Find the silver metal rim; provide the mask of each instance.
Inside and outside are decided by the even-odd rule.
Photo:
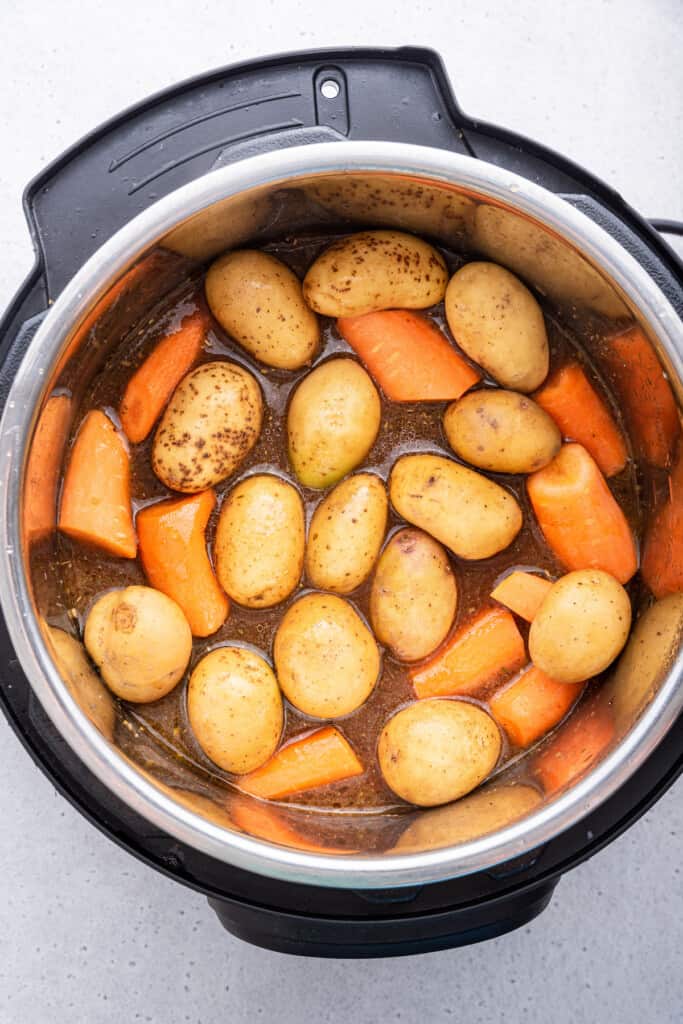
[[[678,379],[683,381],[683,325],[652,279],[614,239],[572,206],[525,179],[469,157],[424,147],[380,142],[343,142],[299,147],[249,159],[216,170],[166,197],[127,224],[84,265],[54,304],[34,338],[17,373],[0,422],[0,603],[15,651],[36,696],[61,735],[82,761],[114,794],[145,819],[183,843],[221,861],[258,874],[315,885],[354,888],[390,887],[434,882],[490,868],[545,843],[581,820],[626,782],[657,746],[683,708],[683,654],[678,658],[660,691],[627,737],[598,767],[561,797],[504,830],[458,846],[414,854],[345,857],[295,851],[223,829],[172,800],[125,761],[88,721],[61,681],[38,628],[20,552],[20,502],[24,456],[47,377],[71,328],[120,273],[181,220],[216,201],[259,186],[291,182],[293,178],[342,171],[380,171],[413,175],[472,190],[482,196],[503,201],[552,228],[608,274],[657,331],[659,340]]]

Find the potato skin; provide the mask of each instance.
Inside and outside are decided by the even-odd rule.
[[[305,303],[301,284],[295,274],[282,262],[269,254],[253,250],[241,250],[223,254],[210,267],[205,278],[205,292],[212,314],[228,334],[257,359],[268,366],[283,369],[296,369],[310,362],[320,345],[320,327],[316,316]]]
[[[385,782],[402,799],[419,806],[434,806],[455,800],[476,788],[490,773],[497,763],[501,749],[501,736],[495,721],[478,706],[460,700],[444,699],[423,699],[408,705],[389,719],[380,736],[378,748],[379,763]]]
[[[453,622],[457,606],[457,585],[446,553],[442,546],[426,533],[407,527],[394,534],[382,552],[373,581],[370,598],[370,617],[375,635],[380,642],[388,647],[399,660],[416,661],[432,653],[446,638]]]
[[[213,486],[232,474],[257,441],[262,424],[263,406],[260,389],[254,377],[242,367],[227,361],[215,361],[201,365],[182,380],[174,393],[157,429],[153,444],[152,463],[155,474],[169,488],[186,493],[195,493]]]
[[[273,474],[256,474],[238,483],[226,497],[221,508],[214,545],[214,554],[217,577],[226,593],[237,603],[253,608],[266,608],[280,603],[296,588],[302,574],[305,540],[305,520],[302,500],[295,486]]]
[[[554,583],[532,622],[529,637],[529,653],[534,664],[559,682],[572,683],[583,681],[602,672],[617,656],[625,645],[631,625],[631,604],[627,593],[615,578],[601,570],[590,569],[570,572]]]
[[[116,695],[127,701],[145,703],[157,700],[169,693],[183,676],[190,658],[192,646],[191,630],[183,612],[173,600],[155,589],[143,586],[132,586],[111,591],[98,598],[89,611],[84,630],[84,644],[105,682]]]
[[[60,629],[53,627],[46,627],[53,647],[54,657],[63,679],[69,691],[80,708],[98,730],[109,740],[113,740],[116,716],[115,705],[111,695],[95,671],[87,657],[84,646],[73,636]]]
[[[299,599],[287,610],[277,630],[274,645],[274,659],[280,687],[292,704],[307,715],[327,719],[347,715],[362,705],[373,690],[380,671],[380,656],[374,637],[350,603],[336,595],[309,593]]]
[[[334,243],[315,260],[304,279],[303,292],[307,303],[315,312],[334,317],[352,316],[391,308],[418,309],[429,307],[443,299],[447,282],[447,269],[442,256],[429,244],[414,236],[399,231],[379,230],[353,234]]]
[[[414,454],[400,457],[392,468],[389,484],[390,501],[401,517],[433,536],[460,557],[471,560],[486,558],[506,548],[516,536],[522,525],[522,513],[516,499],[500,486],[478,473],[442,456],[427,454]]]
[[[381,410],[379,395],[369,375],[354,359],[336,358],[323,363],[310,372],[297,387],[290,402],[287,417],[289,459],[297,478],[305,487],[324,488],[335,483],[364,460],[375,440],[380,426]]]
[[[311,584],[319,589],[346,595],[356,589],[370,574],[378,556],[386,529],[388,502],[385,486],[380,478],[370,473],[359,473],[342,481],[317,507],[311,521],[306,552],[306,574]]]
[[[187,697],[188,716],[194,735],[205,754],[224,771],[241,774],[254,770],[270,758],[277,748],[283,725],[283,703],[275,675],[267,661],[252,651],[237,647],[222,647],[213,650],[197,663],[190,678]]]
[[[453,275],[446,290],[445,309],[449,327],[460,347],[504,387],[523,392],[531,392],[541,385],[548,373],[549,363],[548,341],[542,311],[536,299],[517,277],[497,264],[484,262],[473,262],[465,265]]]
[[[545,466],[559,451],[562,441],[561,433],[551,417],[528,396],[511,391],[494,389],[484,389],[467,395],[448,406],[444,418],[444,429],[449,443],[456,454],[478,468],[494,472],[515,473],[530,473]]]

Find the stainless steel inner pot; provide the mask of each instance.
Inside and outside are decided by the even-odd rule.
[[[343,142],[297,147],[224,166],[164,198],[125,226],[86,263],[48,312],[15,377],[0,426],[0,601],[15,650],[38,700],[67,743],[109,789],[161,830],[217,859],[256,873],[318,885],[378,888],[432,882],[490,868],[550,840],[596,808],[628,780],[657,745],[683,708],[680,599],[661,600],[638,624],[640,643],[628,649],[593,701],[589,715],[608,712],[615,731],[599,757],[565,790],[520,799],[513,768],[466,802],[433,811],[413,811],[399,841],[387,850],[376,838],[395,825],[378,815],[336,816],[324,823],[330,835],[354,830],[356,853],[327,853],[310,838],[317,830],[316,813],[285,812],[289,832],[279,843],[240,832],[218,796],[133,760],[120,751],[53,646],[48,624],[63,625],[66,611],[60,599],[55,553],[54,512],[57,480],[73,415],[86,385],[114,348],[187,272],[224,249],[316,226],[345,223],[394,227],[423,234],[451,248],[474,252],[510,267],[554,304],[560,316],[587,315],[605,333],[637,322],[650,338],[680,402],[683,392],[683,325],[653,280],[611,236],[563,200],[522,178],[475,159],[433,149],[393,143]],[[39,481],[31,478],[30,459],[34,443],[55,458]],[[59,430],[44,413],[47,400],[62,395],[68,413]]]

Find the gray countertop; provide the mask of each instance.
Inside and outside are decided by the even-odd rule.
[[[683,780],[622,838],[561,881],[550,908],[526,929],[480,946],[394,961],[309,961],[256,950],[224,934],[203,898],[166,880],[110,843],[67,804],[33,765],[4,720],[0,720],[0,1024],[143,1021],[165,1024],[229,1021],[441,1024],[448,1022],[678,1022],[683,1015],[683,878]],[[442,52],[464,110],[537,139],[569,155],[615,186],[644,215],[683,219],[683,65],[680,48],[683,8],[678,0],[579,0],[562,5],[540,0],[488,5],[471,0],[400,5],[385,0],[324,3],[255,0],[245,12],[239,5],[122,0],[115,4],[74,0],[11,5],[4,0],[2,15],[3,59],[0,69],[0,307],[5,306],[31,264],[31,249],[19,202],[25,181],[82,134],[148,93],[214,66],[282,50],[344,44],[431,45]]]

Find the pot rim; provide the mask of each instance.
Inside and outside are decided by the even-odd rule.
[[[628,734],[606,758],[567,792],[503,829],[453,847],[408,854],[352,855],[315,854],[281,846],[224,829],[170,798],[123,758],[89,721],[63,684],[38,627],[21,551],[20,511],[26,450],[49,373],[74,326],[127,268],[181,221],[217,201],[263,186],[292,185],[292,179],[343,172],[379,172],[412,176],[471,191],[483,200],[493,199],[535,219],[567,241],[612,279],[649,323],[679,380],[683,381],[683,325],[658,287],[636,260],[604,230],[564,200],[524,178],[471,157],[431,148],[399,143],[342,141],[301,146],[253,157],[216,169],[164,197],[125,225],[88,260],[55,301],[30,344],[13,381],[0,422],[0,582],[0,604],[16,654],[36,696],[60,734],[88,768],[122,801],[165,833],[215,859],[256,874],[313,885],[360,889],[426,884],[489,869],[544,844],[580,821],[624,784],[654,750],[683,709],[683,652],[679,653],[659,691]]]

